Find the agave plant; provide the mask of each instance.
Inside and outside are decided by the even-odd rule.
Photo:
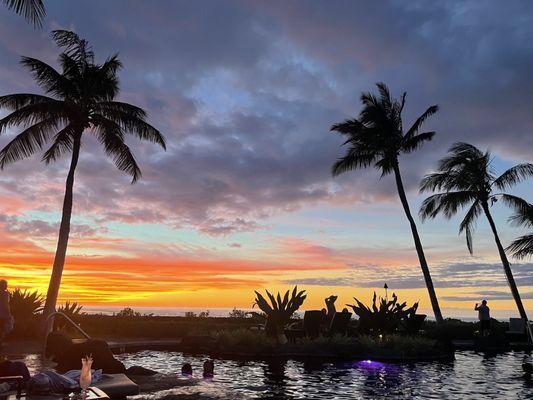
[[[298,290],[296,285],[291,293],[288,289],[283,298],[279,292],[276,297],[267,290],[265,291],[270,301],[270,303],[257,291],[255,290],[256,298],[253,306],[256,306],[267,315],[266,331],[269,336],[276,336],[279,342],[283,344],[287,342],[287,339],[284,333],[284,328],[290,319],[303,303],[306,297],[305,290],[299,291]]]
[[[16,322],[19,321],[32,318],[38,315],[43,309],[44,297],[36,291],[30,292],[27,289],[23,290],[16,288],[10,294],[10,306],[11,312]]]
[[[372,333],[376,334],[391,333],[395,331],[403,320],[407,320],[414,317],[418,308],[418,302],[414,303],[415,304],[407,309],[407,302],[399,303],[397,295],[393,292],[391,301],[380,297],[378,303],[378,297],[374,291],[372,306],[368,307],[354,297],[356,304],[351,305],[347,303],[347,306],[352,308],[355,314],[359,316],[359,329],[360,333]]]

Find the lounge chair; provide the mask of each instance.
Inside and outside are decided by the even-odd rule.
[[[23,376],[19,375],[15,375],[17,376],[0,376],[0,383],[7,383],[11,384],[15,383],[16,385],[16,389],[10,394],[14,393],[16,398],[20,398],[22,394],[23,384]],[[4,398],[4,395],[6,399],[7,398],[7,394],[0,394],[0,399]]]
[[[293,326],[285,330],[285,333],[290,340],[294,340],[298,338],[305,337],[317,337],[321,332],[321,326],[324,321],[324,313],[319,310],[309,310],[305,311],[303,321],[299,325],[301,326],[297,327]]]
[[[521,318],[509,318],[509,330],[505,333],[507,338],[511,341],[522,341],[527,340],[526,329],[526,322]]]
[[[66,397],[62,394],[38,395],[28,395],[23,387],[23,376],[13,376],[11,377],[0,377],[0,383],[7,382],[11,383],[13,382],[17,383],[17,389],[0,394],[0,400],[16,400],[20,399],[25,400],[62,400]],[[90,387],[88,390],[86,400],[104,400],[109,399],[109,396],[101,389],[94,387]],[[124,396],[118,396],[122,398]]]
[[[347,335],[348,329],[351,319],[352,313],[348,312],[336,312],[333,317],[329,326],[328,335],[332,336],[335,335]]]
[[[427,316],[428,315],[422,314],[414,314],[404,320],[404,324],[405,330],[406,333],[412,335],[417,334],[420,330]]]

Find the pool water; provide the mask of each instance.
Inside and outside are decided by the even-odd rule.
[[[456,360],[449,362],[425,362],[406,364],[395,364],[381,363],[370,360],[349,362],[327,363],[292,361],[242,361],[215,359],[215,377],[211,380],[201,380],[202,365],[206,357],[194,357],[175,352],[145,351],[121,354],[117,357],[128,366],[139,365],[167,374],[177,374],[184,362],[192,363],[194,373],[199,379],[193,379],[190,384],[167,391],[141,395],[139,399],[167,399],[180,398],[205,399],[411,399],[533,399],[533,382],[523,378],[521,364],[525,361],[531,361],[531,355],[521,352],[511,352],[495,355],[486,355],[470,351],[456,351]]]

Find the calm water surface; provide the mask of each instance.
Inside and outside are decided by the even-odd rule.
[[[149,397],[142,395],[138,398],[147,399],[170,398],[174,395],[185,395],[190,398],[221,399],[354,399],[362,398],[383,399],[533,399],[533,382],[525,380],[522,376],[521,364],[524,360],[531,361],[531,356],[522,352],[512,352],[490,356],[468,351],[456,352],[456,361],[445,363],[392,364],[373,362],[369,360],[338,363],[311,363],[295,361],[278,361],[274,362],[215,360],[215,378],[210,381],[198,380],[196,384],[154,394]],[[181,353],[145,351],[136,353],[123,354],[118,356],[127,366],[140,365],[168,374],[176,374],[184,362],[190,362],[200,377],[205,357],[190,357]]]

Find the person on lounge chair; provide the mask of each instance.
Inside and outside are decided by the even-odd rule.
[[[214,363],[212,360],[208,359],[204,361],[203,368],[203,377],[207,379],[213,378],[214,376]]]

